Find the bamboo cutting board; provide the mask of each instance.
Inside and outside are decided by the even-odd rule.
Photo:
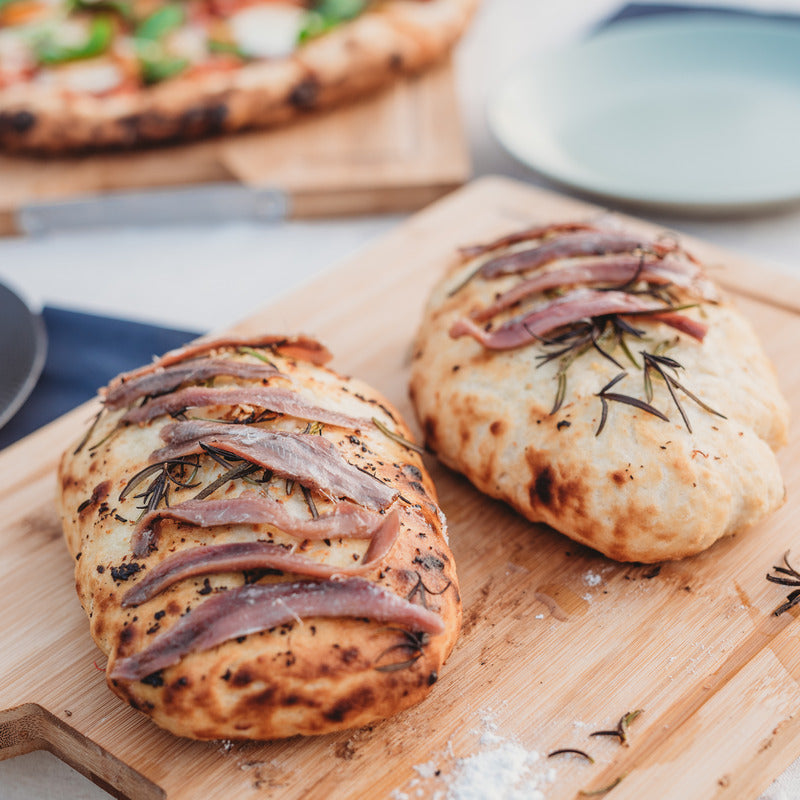
[[[463,183],[470,174],[470,161],[459,113],[452,65],[449,61],[419,76],[400,80],[390,88],[354,104],[311,115],[292,124],[270,130],[234,135],[190,144],[128,152],[45,159],[0,154],[0,235],[24,232],[24,212],[38,203],[68,201],[112,192],[167,188],[189,184],[231,182],[272,189],[277,216],[307,217],[417,209]]]
[[[58,455],[90,417],[93,409],[85,405],[0,455],[0,520],[3,639],[0,663],[0,759],[44,747],[121,796],[137,798],[362,798],[473,797],[482,780],[500,779],[499,756],[527,765],[528,791],[535,782],[548,798],[568,800],[624,777],[608,798],[753,799],[800,753],[800,629],[797,609],[777,618],[770,615],[788,589],[766,582],[764,575],[791,546],[800,555],[800,445],[797,425],[781,458],[789,499],[781,510],[748,534],[718,543],[701,556],[659,567],[616,564],[478,494],[465,480],[428,459],[447,516],[463,592],[465,623],[461,637],[429,700],[395,718],[357,731],[270,743],[196,743],[167,735],[111,694],[93,661],[104,661],[89,638],[88,625],[73,590],[72,568],[53,508],[54,474]],[[334,366],[369,380],[411,417],[406,387],[410,341],[426,295],[455,247],[533,222],[587,215],[592,207],[501,179],[485,179],[449,197],[415,217],[360,256],[253,316],[237,329],[244,333],[269,330],[303,331],[320,337],[336,354]],[[800,418],[800,369],[795,354],[800,335],[800,284],[694,242],[698,253],[722,265],[716,272],[760,332],[793,407],[794,419]],[[613,727],[626,711],[645,710],[630,727],[630,747],[610,738],[588,738],[589,732]],[[546,759],[547,751],[574,746],[594,755],[594,765],[572,755]]]

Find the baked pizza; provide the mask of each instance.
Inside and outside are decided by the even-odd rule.
[[[0,148],[51,153],[172,141],[283,123],[313,109],[325,108],[369,92],[394,80],[399,75],[418,71],[444,58],[465,27],[478,0],[0,0]]]
[[[710,279],[702,262],[670,236],[651,237],[590,220],[537,226],[461,250],[430,298],[416,342],[410,392],[428,444],[446,464],[464,473],[482,492],[506,501],[533,522],[541,522],[619,561],[653,562],[696,554],[720,538],[753,525],[784,502],[784,487],[774,450],[787,441],[788,411],[772,369],[750,325]]]
[[[112,690],[163,727],[179,735],[202,739],[262,739],[322,733],[366,724],[404,709],[428,695],[455,641],[462,618],[457,579],[433,485],[397,411],[369,386],[326,369],[327,351],[311,338],[266,336],[255,340],[217,339],[193,344],[112,381],[101,393],[102,409],[84,437],[66,452],[60,465],[61,513],[67,544],[76,561],[76,586],[97,645],[107,656],[107,681]]]

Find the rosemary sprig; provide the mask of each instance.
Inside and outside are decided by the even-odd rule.
[[[72,455],[77,455],[86,446],[100,419],[105,409],[101,408],[94,417],[88,429],[74,450]]]
[[[414,664],[423,654],[423,648],[429,641],[429,635],[423,632],[414,632],[399,628],[390,627],[386,628],[401,633],[406,641],[390,646],[380,653],[375,660],[374,670],[381,672],[392,672],[407,668]],[[381,665],[376,663],[389,654],[398,650],[410,650],[412,655],[402,661]]]
[[[670,395],[680,414],[690,434],[692,430],[688,417],[675,392],[675,388],[682,392],[706,411],[722,418],[727,419],[724,415],[712,408],[680,383],[674,375],[666,370],[670,370],[675,373],[684,367],[677,361],[667,356],[639,351],[644,360],[644,377],[645,391],[649,401],[653,393],[652,387],[651,370],[664,380]]]
[[[277,370],[277,366],[261,352],[253,348],[244,346],[240,346],[237,350],[238,354],[249,355],[271,366]]]
[[[587,759],[590,763],[594,764],[595,762],[594,758],[590,755],[582,750],[573,748],[561,748],[550,752],[547,756],[549,758],[563,754],[575,754]]]
[[[166,482],[171,482],[180,488],[193,488],[199,484],[193,482],[199,468],[199,459],[196,455],[188,458],[174,459],[160,462],[148,466],[136,473],[128,482],[119,495],[119,500],[123,501],[130,493],[137,486],[144,480],[155,473],[163,472]],[[193,468],[189,478],[185,478],[185,470],[189,467]],[[143,494],[148,494],[146,489]]]
[[[653,415],[667,422],[668,418],[660,411],[650,404],[635,397],[614,392],[609,392],[609,390],[628,375],[626,371],[617,375],[602,388],[597,394],[601,401],[602,407],[601,419],[598,428],[595,433],[595,437],[600,435],[606,423],[608,414],[608,400],[613,401],[633,406]]]
[[[238,478],[243,478],[250,475],[261,467],[257,465],[244,461],[230,467],[223,473],[194,496],[194,500],[202,500],[207,498],[222,486],[229,482]]]
[[[642,339],[645,333],[617,315],[609,315],[585,320],[568,327],[564,332],[548,338],[536,337],[548,351],[536,357],[539,362],[537,368],[556,359],[560,359],[559,367],[556,373],[557,389],[550,415],[556,414],[562,406],[566,396],[568,371],[576,359],[592,349],[596,350],[601,356],[623,370],[623,366],[613,354],[617,346],[634,367],[640,368],[625,337]]]
[[[390,439],[406,448],[421,454],[425,452],[423,448],[408,440],[404,437],[388,428],[385,424],[375,417],[372,417],[373,424],[386,436]]]
[[[419,572],[415,571],[417,578],[417,582],[408,594],[406,600],[413,601],[414,596],[419,595],[421,605],[427,608],[426,594],[437,596],[442,594],[451,586],[452,581],[448,580],[443,588],[437,591],[431,590],[424,582]]]
[[[301,490],[305,501],[308,507],[310,512],[313,519],[317,519],[319,516],[319,514],[312,496],[310,491],[306,486],[301,486]]]
[[[623,774],[614,779],[610,784],[595,790],[580,790],[578,795],[587,797],[592,796],[600,796],[606,794],[619,785],[626,776]]]
[[[613,736],[617,737],[622,745],[628,745],[628,730],[630,725],[643,713],[643,709],[638,709],[634,711],[628,712],[621,717],[615,729],[611,730],[601,730],[591,733],[589,737],[609,736]]]
[[[778,566],[773,566],[773,570],[777,575],[766,574],[766,579],[771,582],[786,586],[795,587],[800,587],[800,574],[788,561],[789,551],[787,550],[783,556],[783,562],[786,567]],[[800,588],[798,588],[788,594],[785,602],[778,606],[772,613],[775,616],[779,616],[800,603]]]
[[[624,746],[628,744],[628,731],[629,725],[633,723],[643,712],[643,709],[638,709],[626,713],[620,720],[618,724],[618,728],[620,735],[621,742]]]

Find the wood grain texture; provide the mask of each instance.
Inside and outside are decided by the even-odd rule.
[[[291,217],[311,217],[416,210],[463,183],[469,176],[470,162],[457,103],[452,65],[449,61],[422,75],[398,81],[389,89],[354,104],[326,112],[313,114],[293,124],[272,130],[234,135],[186,145],[144,149],[139,151],[56,158],[51,159],[0,154],[0,235],[16,234],[15,211],[29,203],[69,199],[115,191],[138,190],[211,182],[237,181],[250,186],[268,186],[285,192]]]
[[[606,798],[755,798],[800,752],[800,625],[797,611],[771,617],[787,590],[763,579],[787,548],[800,552],[800,445],[796,424],[780,457],[788,492],[787,505],[761,525],[694,558],[653,568],[616,564],[482,496],[461,477],[427,459],[446,513],[463,592],[464,631],[430,698],[420,706],[367,729],[314,738],[267,743],[234,744],[185,742],[162,732],[111,694],[92,662],[99,657],[73,589],[72,566],[60,536],[53,504],[55,464],[61,450],[93,413],[86,405],[0,454],[0,497],[4,631],[0,659],[0,736],[0,758],[43,746],[123,794],[136,797],[383,798],[398,790],[413,798],[448,791],[462,759],[486,749],[479,735],[490,720],[494,734],[542,754],[559,747],[579,747],[595,755],[594,766],[574,757],[538,761],[532,771],[556,770],[556,781],[542,784],[549,799],[566,800],[626,776]],[[455,247],[528,223],[597,213],[591,206],[500,179],[485,179],[437,203],[346,264],[245,320],[237,331],[288,330],[319,336],[335,353],[334,367],[358,375],[378,387],[411,419],[406,389],[409,348],[425,297]],[[731,290],[761,336],[797,420],[800,416],[800,371],[794,354],[800,337],[800,284],[693,241],[703,256],[721,265],[716,277]],[[629,748],[611,739],[587,738],[590,731],[614,726],[623,712],[645,709],[631,728]],[[553,616],[542,597],[556,597],[565,613]],[[414,766],[433,763],[441,774],[424,777]]]

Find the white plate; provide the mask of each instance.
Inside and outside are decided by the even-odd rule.
[[[540,57],[508,77],[490,103],[489,120],[496,137],[513,156],[553,181],[599,196],[665,209],[698,212],[744,211],[800,200],[800,24],[690,14],[652,17],[618,23],[600,34],[555,53]]]

